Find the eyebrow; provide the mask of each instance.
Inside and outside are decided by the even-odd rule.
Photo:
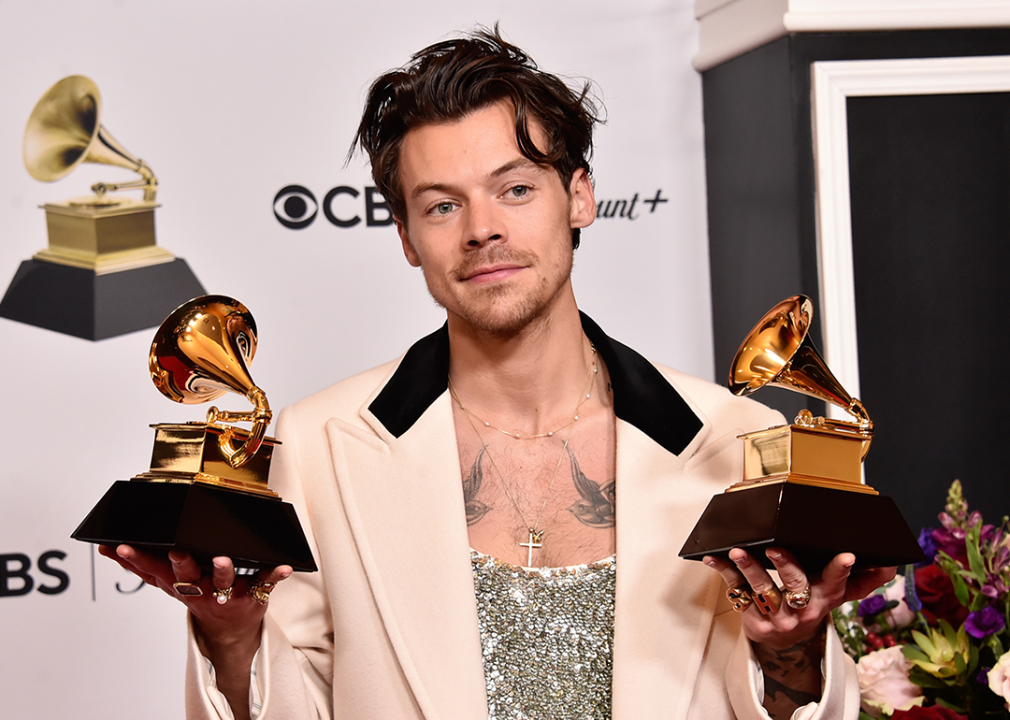
[[[516,170],[528,168],[541,169],[541,166],[533,162],[524,156],[521,156],[505,163],[487,174],[486,179],[493,180]],[[423,183],[416,186],[412,191],[409,198],[413,200],[425,193],[430,191],[445,192],[450,192],[454,189],[451,185],[443,183],[434,182],[432,183]]]

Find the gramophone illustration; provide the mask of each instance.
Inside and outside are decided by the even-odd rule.
[[[788,548],[809,572],[817,572],[838,552],[854,552],[859,567],[882,567],[918,562],[924,558],[917,542],[893,501],[862,482],[861,464],[869,449],[874,426],[863,404],[845,392],[807,336],[814,311],[810,299],[800,294],[780,302],[762,318],[740,346],[730,370],[729,386],[734,395],[747,395],[769,384],[806,394],[847,410],[854,422],[817,417],[803,409],[792,424],[742,434],[744,458],[743,479],[712,499],[679,555],[699,561],[704,555],[724,555],[739,546],[770,566],[763,551],[772,545]]]
[[[70,76],[54,84],[37,103],[29,118],[24,135],[23,156],[26,169],[37,180],[50,183],[64,178],[84,163],[95,163],[129,169],[141,176],[137,180],[118,183],[99,182],[92,186],[92,195],[44,205],[48,228],[49,246],[22,263],[0,304],[0,316],[86,339],[97,340],[154,326],[180,302],[205,292],[185,261],[156,245],[154,217],[158,182],[150,167],[121,146],[102,123],[102,101],[96,84],[84,76]],[[143,190],[143,199],[137,200],[117,193],[122,190]]]
[[[154,384],[168,399],[187,404],[209,402],[230,391],[246,397],[255,408],[250,412],[223,412],[211,406],[205,422],[155,425],[155,441],[150,470],[127,481],[117,481],[71,536],[77,540],[108,545],[126,544],[163,551],[175,548],[192,554],[205,563],[215,555],[231,556],[238,568],[253,569],[289,564],[296,570],[313,571],[317,568],[292,505],[282,501],[267,485],[271,454],[278,441],[264,435],[272,416],[265,392],[253,383],[248,369],[257,348],[257,325],[246,307],[235,299],[220,295],[207,295],[190,300],[172,312],[157,331],[150,350],[149,367]],[[235,426],[235,422],[252,422],[248,431]]]

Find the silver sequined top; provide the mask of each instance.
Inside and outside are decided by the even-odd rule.
[[[612,655],[616,561],[614,557],[592,564],[561,568],[520,568],[472,550],[472,560],[490,720],[527,720],[610,719],[611,711]]]

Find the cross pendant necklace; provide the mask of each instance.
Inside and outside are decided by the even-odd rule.
[[[519,545],[528,548],[528,554],[527,567],[532,567],[532,555],[534,548],[542,548],[542,539],[545,532],[542,530],[538,532],[533,529],[529,529],[529,540],[525,543],[520,542]]]

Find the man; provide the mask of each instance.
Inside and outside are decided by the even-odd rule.
[[[392,209],[406,259],[423,271],[430,293],[447,312],[447,323],[396,361],[333,386],[281,413],[271,485],[298,509],[321,571],[288,579],[290,568],[278,568],[251,583],[235,576],[230,560],[216,557],[210,577],[188,556],[173,553],[168,563],[125,546],[104,552],[188,605],[193,628],[187,704],[191,717],[340,718],[725,718],[772,717],[856,717],[859,700],[851,666],[824,621],[831,608],[866,593],[894,572],[850,574],[854,556],[840,554],[814,580],[783,550],[770,551],[788,604],[760,564],[741,550],[701,564],[680,560],[675,554],[709,498],[740,476],[738,433],[780,422],[778,414],[703,381],[652,364],[606,335],[577,309],[570,278],[574,248],[597,212],[588,165],[595,114],[586,90],[574,92],[496,34],[482,32],[423,49],[406,68],[382,76],[372,87],[356,140],[371,158],[374,179]],[[724,591],[749,585],[734,614]]]

